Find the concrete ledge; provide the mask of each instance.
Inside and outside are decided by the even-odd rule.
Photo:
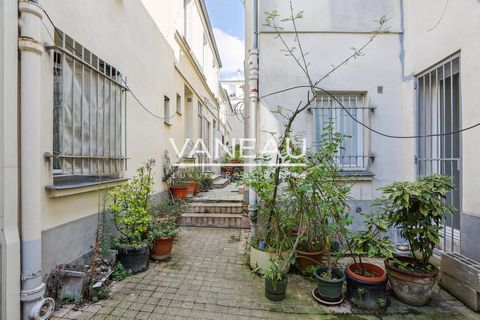
[[[476,312],[480,311],[480,294],[476,291],[470,287],[462,283],[458,280],[443,272],[440,283],[441,288],[442,287],[455,297],[461,301],[467,306]]]

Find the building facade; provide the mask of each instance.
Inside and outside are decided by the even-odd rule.
[[[439,249],[458,252],[480,262],[480,248],[476,245],[480,228],[480,205],[474,191],[478,183],[478,153],[474,139],[479,132],[477,128],[454,134],[459,130],[480,122],[480,111],[475,100],[476,74],[480,67],[480,63],[474,57],[480,53],[478,42],[473,40],[474,33],[460,30],[476,30],[480,25],[480,4],[473,0],[450,2],[439,1],[377,0],[360,1],[306,0],[293,1],[294,13],[302,12],[303,17],[296,21],[298,34],[309,65],[309,72],[313,82],[319,81],[315,101],[294,123],[294,132],[304,137],[309,147],[314,148],[322,134],[325,122],[333,118],[336,131],[346,135],[338,160],[341,174],[355,179],[351,193],[350,207],[354,215],[368,210],[373,199],[379,195],[378,188],[396,181],[409,180],[435,172],[452,176],[457,188],[449,194],[447,201],[458,209],[459,214],[445,220],[442,244]],[[291,16],[290,1],[247,0],[245,4],[246,12],[246,84],[249,95],[246,99],[247,115],[251,120],[248,125],[256,129],[245,131],[258,139],[257,152],[261,152],[263,144],[270,137],[263,132],[282,132],[284,123],[274,112],[278,107],[293,110],[300,101],[307,101],[308,79],[293,58],[288,55],[278,33],[299,57],[299,46],[295,39],[295,31],[291,23],[279,20]],[[269,12],[278,12],[277,22],[283,29],[276,31],[265,23]],[[381,28],[381,18],[387,19]],[[341,62],[353,55],[346,64]],[[285,89],[289,90],[271,95]]]
[[[230,104],[220,85],[219,70],[222,66],[204,0],[132,1],[23,1],[7,0],[0,3],[1,24],[0,41],[1,72],[0,89],[1,110],[0,179],[1,215],[1,287],[2,319],[20,319],[20,295],[24,303],[23,316],[27,317],[42,300],[45,275],[57,265],[68,262],[90,251],[94,242],[99,213],[104,207],[103,192],[120,184],[136,173],[136,168],[149,159],[156,159],[155,191],[159,196],[167,188],[162,182],[162,162],[165,149],[176,160],[175,150],[171,140],[181,149],[186,139],[202,138],[213,148],[214,137],[229,136],[231,128],[222,114],[227,112]]]

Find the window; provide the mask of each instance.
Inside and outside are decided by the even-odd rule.
[[[435,173],[451,176],[456,187],[447,194],[446,202],[456,208],[460,213],[462,208],[461,197],[462,175],[461,140],[462,136],[458,134],[444,134],[459,130],[461,126],[461,111],[460,54],[456,54],[420,74],[416,78],[417,106],[417,133],[422,136],[437,135],[418,139],[417,152],[417,167],[419,176],[424,176]],[[446,251],[459,251],[460,243],[460,216],[449,214],[445,220],[442,235],[443,240],[439,245],[439,249]]]
[[[167,96],[164,96],[164,123],[170,126],[172,125],[171,118],[170,100]]]
[[[126,159],[123,155],[125,125],[123,119],[126,89],[123,83],[122,74],[115,68],[93,54],[67,35],[58,30],[56,34],[54,53],[53,120],[53,171],[55,177],[66,176],[107,176],[116,177],[120,176]]]
[[[208,40],[205,34],[203,36],[203,54],[202,64],[203,70],[205,73],[207,65],[208,49]]]
[[[338,165],[343,169],[363,170],[367,168],[369,157],[366,152],[365,143],[365,135],[364,128],[354,121],[347,113],[344,109],[347,109],[351,115],[362,123],[368,114],[366,110],[363,95],[353,94],[343,94],[341,95],[335,95],[336,100],[330,96],[324,95],[319,95],[316,101],[316,105],[314,109],[315,119],[315,139],[317,146],[325,131],[325,129],[330,123],[333,127],[335,132],[343,134],[344,138],[338,156]]]
[[[191,23],[192,25],[192,0],[184,0],[184,36],[187,42],[190,43],[191,39],[192,28]]]
[[[176,98],[176,113],[180,115],[182,114],[182,98],[179,93],[178,95],[177,93]]]

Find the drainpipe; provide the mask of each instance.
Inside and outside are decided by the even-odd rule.
[[[258,94],[258,78],[259,80],[258,71],[259,67],[258,60],[259,62],[258,39],[258,0],[252,0],[252,36],[253,34],[252,43],[252,47],[249,51],[249,98],[249,122],[248,139],[254,139],[255,147],[254,155],[256,155],[258,146],[257,139],[257,112],[259,99]],[[249,188],[248,201],[249,201],[248,206],[249,216],[251,228],[251,235],[252,239],[256,238],[257,230],[257,214],[256,209],[257,197],[256,190]],[[255,163],[255,160],[251,159],[251,164]],[[249,168],[252,170],[253,166]]]
[[[44,48],[41,40],[43,11],[36,1],[19,0],[20,30],[19,45],[21,64],[20,77],[21,121],[20,145],[21,155],[21,282],[22,320],[39,319],[48,319],[54,311],[54,301],[50,298],[44,299],[45,285],[42,281],[42,259],[41,244],[42,172],[43,162],[41,146],[41,67]]]

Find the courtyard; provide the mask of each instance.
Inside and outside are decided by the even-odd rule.
[[[389,296],[390,305],[383,314],[365,314],[358,310],[353,310],[348,302],[344,302],[338,307],[323,307],[312,299],[311,291],[315,284],[306,280],[299,275],[290,273],[286,299],[281,302],[271,302],[264,297],[264,280],[251,272],[247,262],[247,250],[248,231],[237,229],[211,228],[181,228],[170,260],[162,263],[151,262],[147,271],[131,276],[124,280],[114,284],[109,298],[93,304],[86,304],[82,306],[65,305],[56,311],[52,319],[180,319],[353,319],[357,320],[366,319],[479,319],[478,315],[466,307],[460,302],[438,287],[431,301],[424,307],[408,306]]]

